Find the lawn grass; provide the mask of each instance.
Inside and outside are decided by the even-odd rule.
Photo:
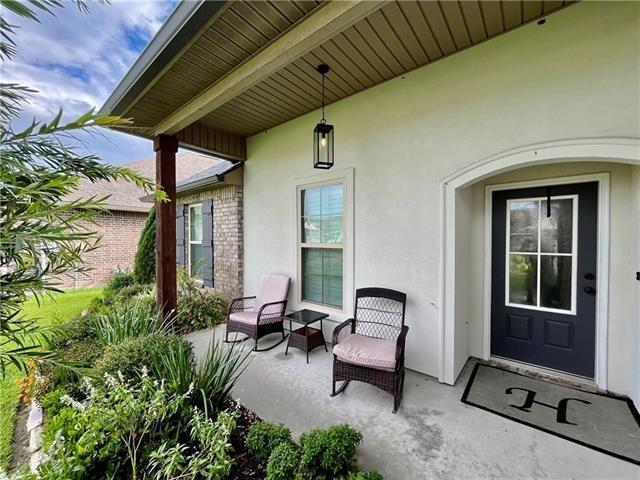
[[[25,303],[22,310],[25,316],[29,318],[37,318],[40,326],[47,326],[66,321],[78,315],[87,307],[91,300],[102,291],[101,287],[92,289],[81,289],[60,294],[54,294],[52,297],[46,296],[40,299],[40,305],[33,298]]]
[[[23,313],[28,318],[35,318],[40,326],[47,326],[65,321],[79,315],[88,305],[91,300],[101,292],[101,288],[83,289],[41,298],[39,303],[33,298],[27,301],[23,307]],[[4,379],[0,379],[0,469],[7,469],[10,459],[16,409],[18,404],[18,398],[19,388],[15,381],[21,379],[23,374],[13,367],[9,367]]]
[[[14,419],[19,400],[17,396],[19,392],[19,388],[15,381],[21,378],[21,374],[14,367],[10,367],[4,379],[0,381],[0,469],[7,469],[11,456],[11,449],[14,426]]]

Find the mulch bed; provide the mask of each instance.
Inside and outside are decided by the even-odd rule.
[[[234,462],[229,478],[235,480],[258,479],[262,479],[266,476],[264,469],[246,449],[245,441],[249,431],[252,426],[261,420],[254,412],[234,402],[231,402],[231,409],[239,408],[240,415],[237,421],[237,425],[230,438],[234,453],[232,455]]]

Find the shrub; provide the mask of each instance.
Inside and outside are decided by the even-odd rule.
[[[43,463],[38,467],[39,478],[43,480],[55,479],[150,478],[198,478],[221,479],[228,475],[232,463],[229,438],[235,427],[236,412],[221,413],[215,421],[205,418],[202,413],[188,405],[186,396],[171,394],[164,388],[164,384],[142,375],[140,384],[132,385],[107,376],[105,385],[88,386],[86,402],[80,403],[65,395],[59,400],[66,406],[46,422],[44,434],[46,452]]]
[[[135,297],[135,301],[141,304],[146,306],[150,311],[157,311],[158,309],[156,301],[156,293],[154,288],[140,294]],[[171,324],[171,328],[174,328],[173,323],[175,319],[170,320]]]
[[[131,299],[135,299],[141,296],[148,295],[151,291],[153,289],[153,285],[148,284],[144,284],[134,283],[134,284],[125,286],[120,289],[112,296],[113,300],[112,304],[123,302],[127,301]]]
[[[90,302],[88,306],[88,311],[92,313],[105,313],[107,306],[105,302],[104,291],[103,295],[99,295],[93,298]]]
[[[69,343],[97,339],[93,325],[95,314],[89,314],[77,316],[59,325],[55,330],[55,335],[52,336],[50,343],[51,349],[58,351],[64,349]]]
[[[72,335],[64,340],[64,344],[56,349],[59,356],[58,361],[68,364],[64,365],[44,362],[37,366],[37,375],[32,387],[32,394],[35,399],[42,401],[44,396],[59,387],[63,387],[70,393],[80,394],[79,383],[88,368],[92,367],[103,351],[103,347],[95,338],[87,338],[83,339],[76,336],[81,330],[72,330]],[[56,342],[63,342],[59,338]]]
[[[299,460],[299,447],[291,442],[283,441],[274,448],[269,457],[266,473],[266,480],[291,480],[295,478]]]
[[[67,393],[66,389],[59,387],[43,396],[40,404],[43,410],[47,417],[51,417],[56,415],[64,408],[67,406],[61,401],[61,397]]]
[[[137,297],[149,294],[155,287],[151,284],[142,284],[138,283],[134,280],[133,273],[120,271],[115,273],[111,281],[105,288],[100,296],[93,298],[88,307],[89,312],[105,314],[111,306],[120,304]]]
[[[301,450],[300,468],[304,475],[309,475],[313,478],[332,478],[342,475],[347,474],[355,462],[357,445],[362,441],[362,434],[348,425],[337,425],[324,429],[316,428],[302,435],[300,440]]]
[[[71,427],[72,423],[77,417],[74,410],[59,401],[55,413],[48,415],[42,431],[42,446],[46,449],[50,447],[54,444],[55,440],[58,435],[65,435]],[[67,393],[60,393],[57,389],[49,393],[51,394],[59,393],[61,397]]]
[[[192,388],[194,392],[191,398],[192,403],[198,406],[208,415],[213,415],[225,407],[229,398],[231,390],[247,364],[250,351],[246,351],[237,345],[232,344],[228,347],[218,341],[213,337],[206,353],[197,366],[194,364],[191,346],[186,342],[176,344],[172,349],[167,349],[155,360],[154,369],[158,376],[166,379],[167,387],[176,393],[183,394]]]
[[[103,348],[96,339],[87,339],[83,340],[72,340],[67,343],[61,353],[62,359],[73,364],[77,367],[91,367],[100,356],[102,352]]]
[[[114,272],[110,281],[106,287],[106,291],[111,292],[116,292],[124,287],[132,285],[136,282],[132,271],[126,270],[119,270]]]
[[[155,306],[150,306],[149,302],[139,299],[134,301],[118,303],[109,308],[106,314],[96,316],[93,322],[96,337],[104,344],[108,344],[119,343],[127,338],[144,335],[156,332],[168,332],[171,328],[170,322],[163,320],[161,312]]]
[[[369,472],[350,472],[346,480],[384,480],[384,478],[377,470],[373,470]]]
[[[133,273],[135,281],[140,284],[147,284],[153,282],[155,278],[156,258],[155,254],[156,232],[155,208],[152,208],[147,218],[139,239],[137,251],[135,256]]]
[[[191,283],[187,283],[182,285],[179,292],[177,311],[178,314],[175,323],[175,327],[179,333],[185,333],[206,328],[211,328],[223,322],[227,313],[228,305],[226,299],[221,295],[213,292],[205,288],[199,288]]]
[[[159,358],[175,350],[188,351],[191,355],[191,347],[188,341],[175,335],[166,335],[158,333],[148,335],[128,338],[116,344],[111,344],[106,347],[103,354],[95,363],[95,373],[101,377],[107,374],[117,376],[119,371],[125,379],[136,380],[139,376],[140,370],[143,366],[152,369],[157,363]]]
[[[291,432],[282,423],[274,424],[265,421],[261,421],[251,427],[246,439],[246,446],[248,451],[261,463],[267,462],[275,448],[282,443],[291,443]]]
[[[123,286],[119,289],[113,290],[106,288],[101,296],[95,297],[91,302],[89,306],[89,312],[106,314],[109,308],[115,305],[118,305],[143,298],[148,300],[152,296],[154,285],[140,284],[135,283]],[[155,303],[155,299],[151,302],[145,302],[148,304]]]
[[[103,347],[97,340],[93,326],[93,314],[78,316],[55,327],[47,345],[48,350],[57,352],[59,362],[42,362],[38,364],[35,370],[37,374],[32,386],[33,397],[40,401],[50,392],[60,386],[65,386],[69,392],[77,392],[77,385],[82,375],[86,374],[86,370],[92,366],[102,353]],[[68,365],[62,367],[61,362]]]
[[[190,423],[191,429],[191,446],[179,443],[172,444],[167,441],[150,454],[150,471],[155,474],[152,478],[171,480],[186,478],[201,478],[215,480],[227,478],[231,470],[233,461],[228,452],[230,448],[229,438],[236,425],[236,413],[219,412],[215,423],[196,409],[195,409]]]

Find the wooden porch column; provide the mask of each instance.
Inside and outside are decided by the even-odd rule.
[[[159,135],[154,138],[154,150],[156,154],[156,183],[164,189],[169,201],[162,202],[156,201],[156,271],[157,305],[162,308],[164,317],[177,307],[176,249],[176,154],[178,147],[178,142],[175,137],[166,135]]]

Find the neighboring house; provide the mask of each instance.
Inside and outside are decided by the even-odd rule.
[[[407,366],[452,385],[470,356],[516,365],[627,395],[640,402],[640,192],[640,2],[292,2],[270,2],[182,2],[102,108],[111,114],[126,112],[135,125],[153,132],[160,161],[170,167],[177,146],[196,148],[233,161],[244,161],[244,293],[253,294],[261,274],[275,271],[292,277],[289,308],[307,307],[327,312],[336,323],[352,315],[355,288],[384,285],[407,293]],[[326,120],[335,128],[335,166],[329,170],[313,169],[313,131],[321,117],[321,78],[315,66],[328,63]],[[159,249],[164,280],[173,278],[175,262],[171,246]],[[158,291],[162,304],[175,302],[175,285],[168,284]],[[175,232],[167,226],[165,246]],[[170,185],[170,174],[158,179]]]
[[[204,286],[210,288],[230,299],[242,296],[243,288],[243,164],[238,162],[221,161],[221,162],[177,183],[176,188],[176,261],[178,268],[184,268],[186,272]],[[145,195],[142,201],[151,202],[153,198]]]
[[[99,214],[95,219],[97,225],[91,225],[90,229],[99,233],[103,237],[99,247],[83,256],[84,266],[91,269],[86,272],[70,274],[63,277],[61,288],[77,288],[101,285],[108,283],[114,271],[132,269],[139,239],[151,205],[139,199],[145,192],[130,182],[121,181],[93,183],[85,179],[80,179],[78,191],[67,197],[68,200],[93,197],[100,198],[109,196],[106,202],[107,212]],[[208,168],[227,163],[222,160],[200,154],[185,152],[177,155],[176,176],[178,181],[192,176]],[[121,164],[147,178],[155,179],[155,157]]]

